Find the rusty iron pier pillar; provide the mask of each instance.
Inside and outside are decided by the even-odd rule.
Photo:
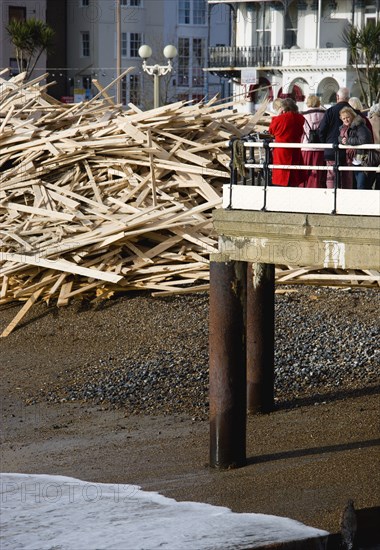
[[[246,464],[246,420],[247,416],[246,397],[246,280],[247,271],[246,263],[238,261],[218,262],[210,261],[210,302],[209,325],[210,381],[209,397],[210,401],[210,466],[218,468],[229,468],[242,466]]]
[[[275,315],[274,311],[275,281],[275,268],[274,264],[256,263],[247,263],[247,407],[249,415],[260,412],[265,413],[272,411],[274,407],[274,339]]]

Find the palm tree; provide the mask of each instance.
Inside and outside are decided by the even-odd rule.
[[[40,57],[45,50],[48,54],[52,49],[54,34],[55,34],[52,28],[42,21],[33,18],[23,21],[12,19],[6,29],[15,48],[17,63],[19,72],[26,72],[26,80],[29,79]]]
[[[361,29],[353,25],[349,25],[343,33],[343,40],[349,48],[351,52],[351,59],[352,63],[355,67],[364,102],[369,106],[374,102],[378,102],[380,98],[380,20],[376,23],[370,21]]]

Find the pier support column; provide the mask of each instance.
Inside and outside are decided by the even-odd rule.
[[[219,262],[210,261],[210,303],[209,326],[210,382],[209,396],[210,400],[210,466],[218,468],[240,467],[246,464],[246,345],[246,282],[247,264],[239,261]]]
[[[274,357],[275,315],[274,311],[275,281],[275,268],[274,264],[254,263],[247,263],[247,407],[249,414],[272,411],[274,407]]]

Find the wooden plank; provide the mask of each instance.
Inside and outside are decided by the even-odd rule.
[[[3,299],[7,294],[8,289],[9,277],[5,275],[3,278],[2,285],[1,284],[0,298]]]
[[[69,214],[41,208],[38,208],[11,202],[6,205],[9,210],[13,210],[21,212],[24,212],[54,219],[59,220],[70,221],[74,220],[75,216],[73,214]]]
[[[104,95],[105,90],[106,91],[115,85],[119,80],[123,79],[126,75],[135,70],[135,67],[130,67],[124,71],[117,77],[106,86],[102,88],[102,90],[85,104],[87,108],[97,100],[103,95]],[[83,108],[83,105],[80,107]]]
[[[17,325],[27,313],[32,306],[37,300],[42,293],[45,288],[41,288],[36,290],[14,318],[3,331],[0,335],[0,337],[6,337],[15,329]]]
[[[14,112],[16,106],[12,105],[5,117],[0,127],[0,135],[4,133],[4,130],[9,120],[12,116]]]
[[[298,279],[302,281],[310,280],[317,281],[328,281],[332,282],[337,281],[353,281],[353,274],[344,274],[322,273],[317,274],[307,274],[299,276]],[[364,275],[360,275],[358,274],[354,277],[356,281],[363,281],[380,282],[380,273],[378,276]]]
[[[157,161],[157,167],[182,172],[193,174],[199,174],[218,177],[226,179],[229,178],[229,172],[225,171],[185,164],[173,161]]]
[[[69,294],[70,294],[73,283],[72,279],[62,284],[59,296],[57,302],[57,306],[60,307],[65,306],[68,304],[69,300]]]
[[[65,280],[68,275],[67,273],[61,273],[56,281],[53,286],[49,289],[48,294],[51,295],[55,294],[59,288]]]
[[[34,256],[23,255],[11,253],[0,252],[0,261],[5,261],[5,260],[18,263],[24,265],[33,265],[64,272],[70,273],[101,280],[107,281],[113,283],[118,283],[123,277],[108,272],[104,272],[94,269],[84,268],[66,260],[50,260],[43,258]]]
[[[92,82],[98,90],[105,98],[108,103],[113,107],[115,106],[115,104],[113,100],[109,95],[108,93],[104,88],[99,82],[97,79],[92,79]]]
[[[308,273],[309,269],[307,268],[300,268],[302,269],[298,269],[290,270],[290,272],[283,276],[278,276],[277,281],[279,282],[283,282],[288,281],[306,273]]]
[[[150,173],[151,179],[152,193],[153,205],[156,206],[157,204],[156,183],[155,164],[154,166],[153,156],[151,152],[149,152]],[[151,148],[152,146],[152,139],[151,132],[152,131],[148,130],[147,135],[147,139],[148,147]]]
[[[89,181],[94,192],[94,195],[96,199],[99,204],[103,205],[103,202],[98,188],[97,187],[94,177],[89,164],[87,160],[84,160],[84,164],[88,177],[88,181]]]
[[[191,294],[197,292],[208,292],[210,287],[209,283],[201,285],[193,286],[189,288],[182,288],[174,287],[170,290],[164,289],[158,292],[152,292],[152,296],[155,297],[157,296],[162,297],[168,296],[179,295]]]

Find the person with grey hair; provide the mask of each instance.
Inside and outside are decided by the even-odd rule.
[[[341,109],[345,107],[350,107],[348,101],[350,96],[348,88],[344,87],[340,87],[336,93],[337,103],[326,110],[326,112],[321,121],[319,127],[319,134],[321,143],[338,144],[341,123],[340,114]],[[335,158],[334,149],[324,149],[324,156],[327,166],[333,166]],[[326,185],[327,188],[334,188],[335,183],[334,170],[332,169],[327,170]],[[339,155],[340,164],[344,166],[346,157],[345,150],[340,150]]]
[[[344,101],[348,101],[350,97],[350,93],[348,88],[346,87],[340,87],[337,92],[336,94],[337,98],[337,102]]]
[[[372,126],[374,141],[375,144],[380,144],[380,103],[372,105],[369,111],[368,116]],[[375,190],[380,190],[380,173],[376,173],[376,175],[372,177],[372,180],[375,180],[374,185]]]
[[[279,98],[277,98],[273,101],[272,106],[272,107],[274,111],[277,115],[282,113],[283,107],[283,99]]]
[[[355,113],[359,115],[363,118],[366,125],[371,134],[374,140],[374,136],[371,122],[370,121],[363,109],[363,105],[361,101],[358,97],[351,97],[348,101],[350,105],[355,112]]]
[[[361,101],[358,97],[353,97],[350,97],[348,101],[349,105],[356,111],[363,111],[363,105]]]

